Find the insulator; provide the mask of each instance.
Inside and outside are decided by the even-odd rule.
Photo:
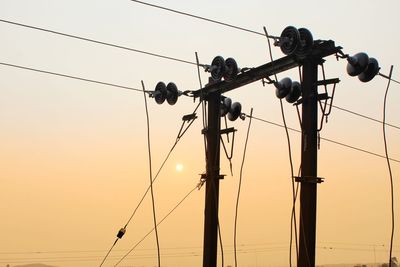
[[[239,73],[239,69],[237,64],[235,60],[232,58],[227,58],[225,61],[225,71],[223,75],[223,76],[226,81],[230,81],[234,79],[237,75]]]
[[[290,91],[292,86],[292,82],[290,78],[286,77],[280,81],[275,83],[276,91],[275,90],[276,96],[280,99],[281,99],[285,97],[289,94]]]
[[[179,94],[179,92],[175,83],[169,82],[166,88],[167,92],[166,98],[168,103],[168,104],[172,105],[176,104]]]
[[[299,82],[295,81],[293,81],[292,84],[291,89],[287,96],[285,98],[288,103],[293,103],[297,101],[301,95],[301,84]]]
[[[220,113],[221,117],[225,116],[230,110],[232,104],[232,100],[230,98],[226,97],[224,97],[221,102],[221,104]]]
[[[223,57],[219,56],[218,56],[213,59],[213,60],[210,67],[211,71],[211,75],[214,80],[221,80],[225,72],[225,62]]]
[[[234,121],[240,116],[242,107],[241,108],[241,104],[238,102],[234,102],[231,106],[230,110],[228,114],[228,118],[230,121]]]
[[[280,46],[281,50],[285,55],[289,55],[294,53],[300,44],[300,34],[296,27],[290,26],[288,26],[282,31],[278,44]]]
[[[158,82],[155,88],[154,93],[153,95],[157,104],[163,104],[167,96],[167,91],[166,86],[164,82]]]

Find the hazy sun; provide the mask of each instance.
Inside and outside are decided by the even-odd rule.
[[[177,165],[176,163],[176,170],[177,172],[181,172],[183,170],[184,166],[182,164],[178,163]]]

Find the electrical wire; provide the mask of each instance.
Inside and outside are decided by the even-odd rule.
[[[203,95],[201,95],[200,100],[200,102],[202,106],[202,117],[203,129],[206,129],[207,127],[207,116],[206,105],[206,101],[204,101],[204,99]],[[200,67],[198,54],[199,53],[195,52],[195,55],[197,67],[197,71],[200,88],[203,88],[200,72]],[[207,156],[207,152],[206,154],[207,148],[206,137],[203,133],[203,137],[205,152],[205,156]],[[202,91],[201,91],[202,93],[204,92]]]
[[[291,142],[289,133],[286,121],[284,109],[282,99],[278,99],[280,100],[280,106],[283,124],[284,126],[287,142],[288,150],[289,162],[291,175],[292,195],[292,201],[291,218],[290,229],[291,227],[290,234],[289,260],[290,266],[292,266],[292,250],[293,234],[292,230],[294,226],[294,232],[296,253],[297,261],[298,259],[298,252],[297,231],[297,222],[295,208],[297,196],[295,189],[294,178],[294,171],[292,155]]]
[[[102,81],[85,78],[80,77],[76,76],[49,71],[18,65],[8,63],[4,62],[0,62],[0,65],[31,71],[41,73],[67,78],[77,80],[93,83],[109,86],[124,89],[141,92],[143,90],[127,86],[120,85],[112,83],[104,82]]]
[[[132,87],[111,83],[97,80],[80,77],[67,74],[64,74],[56,72],[50,71],[19,65],[4,62],[0,62],[0,65],[31,71],[50,75],[62,77],[77,80],[98,84],[113,87],[130,90],[140,92],[143,90]],[[332,105],[333,108],[355,115],[378,123],[382,123],[382,121],[362,114],[357,112],[352,111],[348,109],[340,107],[336,105]],[[384,123],[388,126],[400,130],[400,126],[388,123]],[[198,63],[200,67],[204,65]],[[200,82],[200,88],[202,88],[202,84]],[[203,108],[205,114],[206,114],[204,106]],[[200,76],[200,70],[198,70]],[[207,116],[203,115],[203,118]],[[203,101],[203,105],[205,105],[204,103]],[[390,80],[393,81],[393,79]]]
[[[158,226],[169,216],[187,199],[189,195],[197,189],[198,189],[198,185],[197,185],[187,193],[171,210],[171,211],[164,216],[157,224],[157,226]],[[141,239],[122,257],[114,266],[115,267],[119,265],[132,251],[152,233],[155,229],[155,227],[152,229]]]
[[[234,230],[234,259],[235,267],[237,267],[237,221],[238,215],[239,201],[241,189],[242,179],[243,175],[243,171],[245,160],[250,130],[252,120],[253,108],[251,108],[250,115],[250,117],[248,127],[245,141],[243,155],[240,170],[239,184],[238,189],[236,203],[235,211]]]
[[[190,17],[201,20],[220,25],[238,30],[250,33],[261,36],[265,36],[265,34],[261,32],[238,26],[220,21],[219,21],[202,16],[196,15],[186,12],[181,11],[163,6],[153,4],[143,1],[133,0],[129,0],[132,2],[138,3],[144,5],[155,8],[160,9],[184,16]],[[390,80],[400,85],[400,81],[398,81],[392,78],[390,78]],[[381,73],[377,74],[385,78],[389,77]],[[273,37],[268,35],[267,35],[267,37]]]
[[[2,19],[0,19],[0,22],[22,27],[34,30],[36,30],[57,35],[70,38],[76,39],[93,43],[106,46],[125,50],[129,51],[143,54],[151,56],[165,59],[183,63],[192,65],[196,65],[196,63],[174,57],[167,56],[159,54],[138,49],[128,47],[110,43],[89,38],[61,32],[48,29],[44,28],[16,22],[8,20]]]
[[[115,246],[119,239],[118,237],[117,237],[110,248],[107,252],[106,254],[102,260],[99,266],[100,267],[102,266],[108,257],[111,252]]]
[[[360,152],[372,155],[377,157],[386,159],[386,156],[360,148],[346,144],[341,142],[335,141],[335,140],[322,137],[320,139],[328,142],[333,143],[337,145],[343,146],[350,149]],[[280,124],[270,121],[260,118],[252,116],[253,119],[272,125],[283,128],[284,126]],[[394,162],[399,163],[400,163],[400,159],[390,158],[388,159]],[[289,130],[296,132],[301,133],[301,131],[293,128],[288,127]],[[245,114],[243,114],[247,117],[249,117],[249,115]]]
[[[295,244],[297,261],[298,259],[298,254],[297,231],[297,222],[295,208],[297,196],[297,193],[295,189],[294,180],[294,175],[292,155],[290,136],[288,130],[285,115],[282,99],[278,99],[280,100],[280,108],[285,131],[287,140],[288,148],[289,161],[291,174],[292,196],[292,206],[290,220],[291,218],[290,229],[289,254],[289,266],[292,267],[292,253],[293,231],[293,227],[294,225]],[[271,45],[269,35],[265,26],[263,26],[264,32],[267,39],[268,47],[269,54],[271,62],[274,62],[273,58]],[[274,73],[275,82],[279,82],[278,81],[276,73]]]
[[[391,81],[395,83],[400,84],[400,81],[394,80],[396,79],[391,78],[391,76],[388,76],[381,73],[378,73],[378,75]]]
[[[264,34],[263,33],[241,27],[215,20],[200,16],[181,11],[174,9],[169,8],[158,5],[152,4],[147,2],[134,0],[130,0],[133,2],[148,6],[155,8],[164,10],[181,15],[187,16],[190,17],[209,22],[217,24],[235,29],[255,34],[264,36]]]
[[[392,265],[392,259],[393,243],[395,227],[394,210],[394,193],[393,178],[390,161],[389,159],[387,142],[386,131],[385,123],[386,119],[386,111],[387,99],[388,91],[390,86],[391,78],[393,70],[393,65],[392,65],[390,70],[389,77],[384,97],[383,106],[383,124],[382,122],[383,130],[383,136],[385,152],[386,159],[388,167],[389,174],[390,180],[390,185],[391,207],[391,236],[390,240],[389,257],[389,265],[387,266],[391,267]]]
[[[184,126],[187,121],[183,121],[181,126],[174,143],[170,149],[167,155],[160,166],[157,172],[152,181],[152,183],[154,183],[158,177],[165,164],[178,143],[193,123],[196,118],[195,116],[192,116],[192,118],[186,127],[185,129]],[[126,230],[128,226],[131,221],[144,200],[149,191],[151,187],[150,185],[149,185],[146,190],[142,197],[129,218],[125,225],[122,229]],[[113,244],[107,253],[99,267],[101,267],[120,238],[117,237],[114,242]],[[192,113],[192,115],[195,115],[198,108],[199,108],[200,102],[196,107]]]
[[[352,114],[360,117],[363,118],[376,122],[382,124],[383,122],[383,121],[367,116],[357,112],[352,111],[348,109],[337,106],[332,104],[331,106],[336,109]],[[400,130],[400,126],[394,125],[395,124],[386,123],[385,121],[385,125],[396,129]],[[329,102],[328,105],[330,105]]]
[[[153,183],[152,166],[152,162],[150,136],[150,125],[148,109],[147,102],[146,93],[144,83],[142,80],[142,84],[144,99],[145,109],[146,113],[147,131],[147,138],[148,152],[149,170],[150,190],[151,194],[153,218],[155,235],[157,247],[158,263],[158,267],[162,267],[161,266],[160,247],[157,226],[157,222],[156,215],[155,202],[153,188]]]

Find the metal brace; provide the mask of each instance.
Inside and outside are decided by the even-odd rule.
[[[294,177],[296,182],[306,183],[310,183],[315,184],[324,182],[324,178],[311,176],[296,176]]]
[[[207,174],[201,174],[201,180],[206,181],[208,178]],[[220,175],[217,177],[221,180],[222,179],[225,179],[223,178],[227,175]]]

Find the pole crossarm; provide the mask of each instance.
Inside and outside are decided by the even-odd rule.
[[[239,74],[233,81],[218,81],[207,85],[200,89],[192,91],[192,96],[196,98],[199,97],[204,97],[210,93],[217,92],[224,93],[243,86],[282,72],[301,65],[305,58],[294,55],[289,55],[270,62],[255,68],[252,68]],[[342,47],[336,47],[334,41],[330,40],[326,41],[316,40],[314,43],[311,54],[305,57],[321,58],[321,59],[327,56],[341,52]]]

